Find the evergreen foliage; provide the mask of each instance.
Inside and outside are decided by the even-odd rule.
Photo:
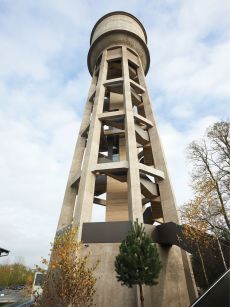
[[[142,285],[144,284],[150,286],[156,285],[158,283],[157,279],[162,268],[162,266],[156,246],[152,241],[150,237],[146,234],[144,229],[143,224],[138,224],[138,220],[136,220],[133,225],[126,238],[120,245],[120,252],[115,261],[115,269],[117,274],[117,279],[123,283],[121,284],[130,287],[134,285],[139,285],[140,291],[140,295],[142,306],[144,300],[142,292]]]

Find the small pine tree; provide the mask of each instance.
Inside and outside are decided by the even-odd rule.
[[[156,285],[158,283],[157,279],[162,268],[162,265],[160,261],[158,252],[156,246],[152,241],[150,237],[146,234],[144,229],[143,224],[138,224],[138,220],[136,220],[133,225],[126,238],[121,244],[119,248],[121,253],[116,257],[115,264],[115,270],[118,275],[117,276],[118,281],[121,281],[123,286],[124,285],[131,287],[134,285],[139,285],[140,294],[141,306],[144,307],[144,300],[142,288],[143,284],[150,286]]]

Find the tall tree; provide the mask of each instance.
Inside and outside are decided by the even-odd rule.
[[[56,236],[54,243],[52,244],[50,261],[43,259],[43,264],[47,265],[48,269],[45,275],[43,286],[43,292],[42,296],[37,303],[38,306],[56,306],[54,307],[73,306],[77,307],[84,306],[92,306],[95,289],[96,278],[94,274],[97,264],[89,267],[89,255],[85,256],[81,256],[81,252],[83,247],[82,243],[77,241],[76,238],[77,228],[73,227],[69,227],[60,234]]]
[[[207,129],[206,135],[200,142],[196,141],[192,142],[188,148],[188,157],[193,166],[192,177],[192,185],[195,198],[201,198],[205,201],[205,199],[210,198],[209,209],[210,215],[212,218],[211,224],[213,222],[215,216],[215,227],[221,229],[226,229],[230,232],[230,122],[226,121],[227,122],[218,122]]]
[[[196,247],[198,257],[200,258],[201,267],[203,272],[206,287],[209,286],[209,282],[208,275],[203,255],[206,250],[210,249],[211,245],[213,245],[213,236],[207,236],[206,234],[209,230],[209,218],[210,218],[207,214],[207,208],[203,204],[205,200],[199,197],[197,197],[186,204],[180,209],[182,226],[182,233],[184,238],[191,244]]]
[[[200,247],[202,244],[202,250],[210,248],[210,245],[217,244],[224,268],[226,269],[227,265],[220,240],[224,232],[227,236],[230,231],[230,121],[222,121],[216,123],[208,128],[205,137],[199,141],[193,141],[188,148],[188,157],[193,167],[191,176],[194,195],[193,199],[188,202],[181,208],[182,222],[185,224],[183,228],[183,234],[191,240],[196,241],[198,253],[200,258],[207,285],[208,279],[203,257]]]
[[[144,229],[143,224],[138,224],[137,220],[133,225],[126,238],[120,245],[120,252],[115,261],[115,269],[117,274],[117,279],[122,282],[122,284],[132,288],[134,284],[139,286],[141,306],[144,307],[144,301],[142,285],[145,284],[151,286],[158,284],[157,279],[162,267],[157,249],[155,244],[153,244],[152,239],[146,234]]]

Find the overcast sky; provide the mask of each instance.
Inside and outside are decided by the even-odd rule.
[[[182,204],[192,196],[189,186],[189,168],[185,156],[185,149],[190,141],[202,137],[206,127],[216,121],[229,118],[230,82],[230,0],[147,0],[86,1],[68,0],[0,0],[0,233],[0,246],[11,250],[9,262],[23,255],[26,264],[32,266],[39,261],[41,256],[46,256],[55,233],[74,147],[89,86],[90,80],[86,62],[91,30],[97,20],[106,13],[116,10],[123,10],[134,14],[143,24],[147,31],[151,60],[151,65],[147,78],[148,86],[164,147],[178,206]],[[94,212],[94,217],[101,215]]]

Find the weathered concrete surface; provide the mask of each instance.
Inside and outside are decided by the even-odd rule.
[[[181,250],[176,245],[171,247],[159,247],[159,252],[160,256],[163,266],[159,279],[159,285],[152,287],[144,286],[144,293],[146,300],[146,306],[173,307],[188,307],[190,303],[189,295],[187,290],[186,283],[186,279],[181,254]]]
[[[122,47],[122,58],[123,80],[123,87],[125,110],[126,114],[125,121],[125,131],[126,141],[127,159],[129,164],[129,168],[127,176],[128,186],[128,197],[129,219],[134,222],[137,217],[139,222],[143,222],[142,204],[141,197],[140,181],[139,170],[137,167],[138,163],[138,157],[135,132],[135,127],[131,95],[130,84],[128,62],[127,48]]]
[[[143,26],[138,19],[132,15],[128,13],[124,12],[114,12],[105,15],[97,22],[92,31],[90,43],[91,45],[88,56],[88,67],[91,74],[92,74],[96,61],[99,55],[103,50],[113,46],[123,45],[131,48],[137,51],[142,61],[145,73],[149,70],[150,58],[148,49],[146,45],[147,41],[147,36],[145,30]]]
[[[129,14],[124,12],[122,14],[121,12],[118,14],[110,14],[106,15],[99,20],[92,31],[91,42],[91,44],[100,36],[104,34],[105,33],[116,30],[128,31],[134,33],[140,37],[146,44],[147,42],[147,38],[143,26],[140,25],[140,22],[133,18],[133,16]]]
[[[108,176],[107,181],[107,196],[106,217],[106,221],[128,221],[128,192],[127,183],[125,182],[120,182]]]
[[[115,257],[119,254],[119,243],[91,243],[89,246],[84,248],[84,253],[91,253],[90,257],[91,263],[96,263],[97,260],[101,260],[96,271],[96,276],[98,279],[96,286],[96,293],[94,299],[95,306],[106,307],[110,306],[113,307],[134,307],[139,306],[138,289],[135,287],[130,289],[117,281],[114,266]],[[168,248],[163,248],[158,245],[159,252],[163,267],[159,277],[159,284],[153,287],[144,286],[145,307],[150,307],[154,306],[159,307],[189,307],[189,296],[185,286],[186,282],[183,267],[183,263],[181,257],[181,250],[175,246]]]
[[[75,203],[76,197],[76,190],[71,187],[71,183],[73,178],[81,169],[82,162],[84,154],[86,143],[85,138],[81,136],[82,133],[86,128],[89,125],[91,112],[92,108],[92,104],[89,100],[91,96],[95,90],[96,86],[96,80],[95,76],[93,76],[91,84],[89,91],[87,100],[83,117],[75,149],[72,162],[70,169],[69,175],[66,188],[59,220],[57,230],[67,226],[72,222]]]
[[[97,59],[100,54],[104,49],[111,48],[114,46],[121,46],[123,45],[131,48],[132,49],[136,50],[139,55],[141,59],[145,74],[147,74],[149,68],[150,62],[149,52],[146,46],[143,41],[139,41],[137,37],[132,37],[127,33],[113,33],[112,37],[111,35],[105,36],[100,38],[100,41],[95,41],[94,45],[93,43],[93,48],[90,49],[88,56],[88,66],[91,76]]]
[[[96,287],[96,292],[94,298],[94,304],[99,307],[119,307],[117,306],[138,307],[137,303],[136,288],[129,289],[118,282],[116,278],[116,273],[114,269],[114,264],[115,258],[119,251],[119,243],[92,243],[88,245],[90,246],[84,248],[83,254],[90,253],[90,260],[93,265],[99,260],[100,261],[97,268],[96,273],[97,280]]]
[[[95,175],[92,171],[97,163],[101,131],[101,122],[98,118],[98,114],[101,114],[103,110],[104,97],[105,89],[103,85],[106,79],[107,69],[108,63],[107,65],[106,57],[107,51],[104,51],[101,62],[101,67],[98,78],[94,103],[93,107],[93,111],[90,119],[91,123],[90,124],[89,132],[86,149],[85,150],[85,156],[83,162],[81,176],[76,204],[77,209],[74,214],[74,222],[78,227],[78,231],[79,239],[81,236],[82,222],[90,222],[91,220],[93,201],[94,195],[95,179]]]

